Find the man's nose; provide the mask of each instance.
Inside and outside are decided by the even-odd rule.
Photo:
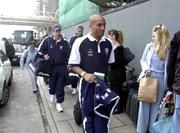
[[[101,30],[105,30],[105,26],[101,26]]]

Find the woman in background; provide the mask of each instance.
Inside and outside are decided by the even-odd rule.
[[[27,49],[24,51],[20,60],[20,65],[21,69],[24,69],[25,66],[27,70],[31,80],[32,85],[33,93],[36,93],[38,91],[37,80],[37,76],[35,74],[33,69],[35,68],[33,67],[35,56],[36,56],[38,51],[37,51],[36,47],[35,49],[36,43],[33,41],[31,41],[28,45]]]
[[[109,76],[109,78],[110,88],[120,96],[120,100],[115,109],[113,113],[114,114],[122,113],[125,110],[126,106],[127,99],[128,93],[127,91],[123,89],[126,82],[126,70],[124,60],[123,48],[123,44],[124,38],[123,40],[123,35],[122,31],[118,31],[113,29],[108,32],[108,39],[109,37],[112,42],[115,56],[115,61],[114,63],[110,65]]]
[[[154,27],[152,33],[152,42],[146,45],[142,58],[140,61],[141,67],[142,67],[142,71],[140,75],[138,80],[145,76],[147,77],[151,77],[159,80],[159,85],[157,93],[157,99],[155,103],[151,103],[145,102],[140,101],[139,111],[137,128],[137,132],[140,133],[147,133],[151,132],[152,124],[154,123],[159,106],[165,90],[167,85],[166,84],[166,76],[167,78],[166,68],[168,55],[169,45],[169,32],[167,28],[163,25],[158,25]]]

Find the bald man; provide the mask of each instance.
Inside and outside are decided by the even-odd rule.
[[[105,75],[104,80],[107,84],[106,79],[108,71],[108,65],[114,62],[114,54],[111,43],[104,35],[106,22],[103,16],[99,15],[94,15],[89,18],[89,24],[90,32],[86,35],[80,38],[77,38],[74,43],[72,49],[68,63],[73,71],[81,76],[80,80],[79,91],[79,100],[82,108],[82,106],[84,101],[83,101],[85,97],[85,92],[88,93],[88,99],[86,96],[86,103],[88,103],[88,105],[83,106],[82,110],[84,118],[83,119],[83,125],[85,132],[90,133],[101,133],[99,132],[107,133],[108,131],[108,119],[101,117],[98,116],[94,111],[94,89],[96,77],[94,73],[97,72]]]

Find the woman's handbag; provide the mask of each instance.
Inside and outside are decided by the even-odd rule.
[[[138,100],[151,103],[155,103],[156,101],[157,93],[157,89],[159,84],[158,80],[153,78],[149,78],[145,77],[146,78],[141,78],[140,80],[138,94]]]
[[[124,47],[123,51],[124,57],[124,61],[126,65],[130,62],[135,58],[135,56],[131,51],[129,48],[125,47]]]

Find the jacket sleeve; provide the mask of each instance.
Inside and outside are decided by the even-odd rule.
[[[49,37],[45,37],[47,38],[43,39],[38,48],[38,53],[39,55],[43,55],[48,53],[48,41]]]
[[[67,41],[66,43],[66,47],[67,53],[67,57],[69,60],[70,53],[71,47],[70,49],[70,45]]]
[[[147,62],[146,58],[148,53],[150,50],[152,44],[150,43],[151,44],[147,44],[143,53],[143,55],[140,61],[141,66],[142,70],[142,72],[146,72],[145,71],[150,69],[150,67]]]
[[[164,71],[164,84],[166,88],[167,86],[167,66],[169,54],[169,51],[166,56],[165,64]]]
[[[5,42],[6,52],[7,55],[10,60],[12,60],[14,55],[15,55],[15,50],[13,45],[8,42]]]
[[[175,69],[177,57],[179,46],[178,41],[177,43],[178,37],[177,33],[176,33],[171,41],[170,46],[169,56],[168,60],[167,69],[167,85],[169,89],[171,89],[174,81]],[[180,34],[179,35],[180,37]]]
[[[73,37],[71,37],[69,41],[69,44],[72,49],[73,42],[74,44]]]
[[[28,49],[26,49],[23,53],[20,59],[20,67],[23,71],[25,66],[25,65],[28,54]]]
[[[114,56],[115,54],[114,58],[115,56],[115,62],[111,64],[110,65],[111,68],[115,68],[121,66],[121,67],[125,66],[124,60],[123,47],[119,46],[121,47],[117,47],[114,51]]]

